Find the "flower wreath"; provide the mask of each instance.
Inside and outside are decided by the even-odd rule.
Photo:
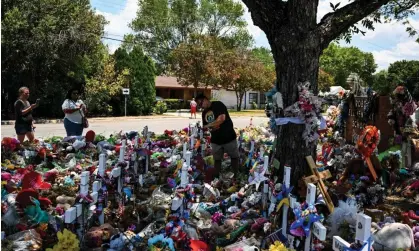
[[[358,139],[357,144],[358,149],[361,153],[366,158],[370,157],[378,145],[380,140],[380,133],[377,127],[369,125],[370,126],[366,126]]]

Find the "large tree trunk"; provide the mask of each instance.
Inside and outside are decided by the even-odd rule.
[[[237,111],[241,111],[242,104],[243,94],[238,91],[235,92],[237,101],[236,104]]]
[[[277,89],[282,93],[284,104],[284,108],[294,104],[298,98],[298,92],[297,83],[308,81],[311,83],[312,91],[317,92],[317,80],[319,64],[319,59],[322,49],[317,41],[312,38],[289,40],[289,35],[287,39],[281,39],[271,44],[274,57],[277,63],[276,68],[278,83]],[[280,160],[281,166],[278,173],[279,177],[283,177],[283,166],[288,165],[292,167],[291,179],[292,185],[297,186],[302,176],[309,174],[309,169],[305,157],[310,155],[314,157],[316,153],[316,144],[306,145],[305,139],[301,138],[306,125],[287,124],[287,125],[280,126],[277,143],[275,157]],[[286,34],[290,31],[282,30],[275,36],[287,38]]]
[[[311,90],[317,93],[317,80],[319,65],[319,59],[324,46],[320,42],[320,36],[314,33],[303,34],[303,32],[312,29],[316,24],[317,4],[311,5],[301,3],[295,13],[299,17],[295,17],[289,25],[280,27],[267,33],[276,65],[277,81],[278,85],[277,88],[282,95],[285,108],[295,103],[298,99],[298,83],[307,81],[311,83]],[[275,156],[281,163],[278,173],[278,177],[283,177],[283,166],[288,165],[292,168],[291,177],[291,183],[294,187],[298,187],[298,181],[305,175],[309,174],[309,169],[305,157],[310,155],[314,157],[316,152],[316,144],[306,145],[305,139],[301,138],[306,125],[287,124],[279,127],[279,130]],[[300,23],[300,19],[305,21]]]

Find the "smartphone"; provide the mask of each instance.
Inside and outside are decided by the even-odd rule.
[[[38,106],[40,102],[40,98],[39,97],[36,101],[36,103]]]

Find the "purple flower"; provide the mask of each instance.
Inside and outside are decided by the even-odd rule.
[[[415,111],[417,107],[414,101],[410,101],[412,102],[408,102],[403,106],[402,110],[404,115],[407,116],[411,116]]]

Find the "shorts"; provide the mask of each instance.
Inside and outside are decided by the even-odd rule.
[[[224,156],[224,152],[228,154],[230,158],[239,158],[239,153],[237,140],[235,139],[230,142],[225,144],[220,145],[212,143],[211,142],[212,153],[214,160],[222,160]]]
[[[83,125],[81,124],[74,123],[69,120],[66,117],[64,120],[64,126],[68,137],[69,136],[81,136],[83,132]]]
[[[196,107],[191,107],[191,113],[196,113],[196,109],[197,111]]]
[[[30,123],[25,123],[23,124],[15,124],[15,130],[17,135],[24,135],[29,132],[33,132],[32,123],[28,124]]]

